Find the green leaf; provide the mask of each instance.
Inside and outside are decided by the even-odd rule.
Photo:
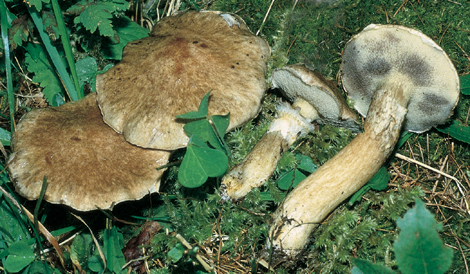
[[[304,171],[309,173],[313,173],[318,167],[314,164],[312,159],[309,157],[305,155],[301,154],[297,154],[296,157],[296,158],[299,162],[297,166],[297,168]]]
[[[399,270],[405,274],[419,273],[436,274],[445,273],[451,266],[453,254],[451,249],[445,246],[439,236],[438,231],[442,230],[442,223],[437,223],[432,215],[425,207],[424,203],[420,200],[416,200],[415,206],[406,213],[403,218],[397,219],[397,226],[402,230],[394,244],[395,255]]]
[[[1,142],[3,146],[10,146],[11,137],[11,133],[8,131],[2,128],[0,128],[0,142]]]
[[[228,165],[228,158],[222,151],[218,150],[212,149],[196,136],[191,136],[187,149],[178,173],[178,179],[181,184],[186,187],[191,188],[199,187],[207,181],[208,177],[217,177],[222,175],[226,172]]]
[[[458,120],[453,120],[451,124],[447,126],[440,127],[436,127],[437,130],[443,133],[449,134],[449,135],[458,140],[464,142],[468,144],[470,144],[470,127],[466,125],[462,124],[462,122]]]
[[[175,263],[177,262],[183,257],[185,249],[180,243],[177,243],[174,248],[173,248],[167,253],[170,258],[172,259],[173,263]]]
[[[11,272],[18,272],[34,261],[35,256],[33,250],[32,252],[31,247],[22,241],[14,242],[9,246],[8,251],[9,249],[9,254],[5,261],[4,267],[6,271]]]
[[[191,111],[187,113],[179,115],[177,115],[174,117],[181,119],[203,119],[207,117],[208,109],[208,103],[210,94],[210,90],[202,99],[197,111]]]
[[[114,36],[114,31],[112,22],[113,14],[118,11],[126,11],[129,7],[129,3],[124,0],[102,1],[87,0],[83,0],[68,9],[67,11],[73,14],[79,14],[79,16],[74,19],[74,24],[81,23],[85,28],[85,29],[93,33],[98,29],[102,36],[110,37]]]
[[[70,257],[73,263],[81,265],[83,267],[86,262],[87,262],[91,255],[91,250],[93,246],[93,240],[90,234],[78,234],[74,239],[71,246],[70,251]]]
[[[92,258],[91,256],[87,262],[88,267],[91,271],[96,272],[103,273],[104,269],[104,265],[99,255],[93,255]]]
[[[113,227],[113,228],[105,230],[103,236],[104,250],[107,263],[107,269],[115,273],[125,273],[127,270],[122,270],[122,266],[126,263],[124,256],[122,252],[122,248],[124,247],[124,241],[122,233],[118,232],[117,228]]]
[[[380,191],[384,190],[388,187],[388,183],[390,180],[390,176],[386,168],[387,167],[382,166],[375,175],[371,178],[367,184],[366,184],[351,197],[349,201],[349,205],[352,205],[357,201],[366,193],[371,189],[378,191]]]
[[[31,43],[26,46],[27,52],[25,56],[25,61],[27,68],[30,73],[34,73],[32,80],[37,83],[43,88],[42,92],[44,95],[48,103],[53,106],[59,106],[56,96],[59,96],[63,102],[62,91],[62,87],[61,83],[48,59],[44,50],[40,45]]]
[[[149,30],[145,28],[134,22],[125,16],[121,16],[119,19],[113,20],[114,28],[119,38],[119,42],[110,44],[103,48],[103,56],[105,59],[109,59],[122,60],[122,53],[124,48],[129,42],[149,36]]]
[[[20,46],[22,46],[23,42],[24,42],[28,41],[30,30],[32,30],[34,26],[30,20],[29,21],[27,15],[23,15],[18,18],[14,19],[11,23],[12,25],[9,31],[9,39],[13,50]]]
[[[76,66],[77,74],[79,81],[80,89],[83,90],[84,86],[88,83],[90,87],[93,92],[96,92],[96,76],[98,73],[98,68],[96,60],[92,57],[89,56],[76,62]]]
[[[211,122],[212,121],[217,133],[219,137],[223,138],[228,127],[230,123],[230,113],[229,113],[225,115],[214,115],[210,117]]]
[[[29,0],[27,1],[26,1],[28,5],[33,6],[35,6],[37,10],[37,11],[41,11],[42,9],[42,4],[45,3],[50,3],[50,0]]]
[[[297,169],[294,169],[290,171],[281,175],[277,181],[278,187],[282,190],[286,190],[295,188],[301,181],[307,177],[301,172]]]
[[[307,177],[305,174],[300,171],[301,170],[308,174],[313,173],[318,167],[314,164],[312,159],[305,155],[300,154],[296,154],[295,157],[297,163],[296,168],[290,170],[281,174],[278,179],[277,182],[278,187],[282,190],[286,190],[291,189],[295,187],[303,180]]]
[[[470,74],[468,74],[466,75],[460,76],[460,89],[462,94],[466,95],[470,95]]]
[[[365,260],[357,259],[352,259],[353,265],[354,263],[354,267],[352,270],[352,274],[392,274],[396,272],[394,272],[388,268],[382,265],[374,264],[369,261]]]

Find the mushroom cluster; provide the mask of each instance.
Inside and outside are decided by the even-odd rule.
[[[359,134],[336,155],[299,184],[286,198],[274,214],[267,242],[267,248],[272,248],[279,254],[293,256],[299,253],[305,246],[312,230],[316,227],[343,201],[362,187],[379,169],[392,152],[402,129],[417,132],[422,132],[432,127],[443,123],[450,117],[459,97],[459,78],[452,63],[444,51],[431,39],[418,31],[395,25],[370,25],[349,41],[344,50],[341,71],[344,89],[355,102],[355,106],[362,115],[367,116],[364,125],[364,132]]]
[[[102,75],[97,76],[97,93],[89,95],[79,101],[53,108],[34,110],[23,116],[12,139],[13,152],[9,158],[8,164],[11,178],[18,192],[29,200],[38,198],[44,177],[47,177],[47,187],[44,199],[52,203],[64,204],[81,211],[93,210],[97,208],[108,209],[119,202],[139,199],[147,194],[159,191],[160,179],[164,170],[155,169],[166,164],[172,150],[183,147],[187,144],[188,139],[183,130],[183,123],[174,116],[197,109],[200,101],[208,91],[212,90],[209,105],[209,114],[222,114],[231,113],[229,131],[257,115],[266,88],[265,77],[267,60],[270,54],[270,48],[264,40],[252,34],[241,18],[235,15],[211,11],[205,12],[190,11],[162,19],[154,28],[149,37],[129,43],[124,50],[122,61]]]

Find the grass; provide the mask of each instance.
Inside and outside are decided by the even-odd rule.
[[[413,135],[397,152],[407,158],[392,156],[387,167],[392,179],[385,191],[366,193],[360,201],[351,206],[345,202],[335,210],[312,235],[310,245],[297,261],[274,266],[276,273],[349,273],[352,266],[351,258],[367,259],[395,269],[397,265],[393,250],[393,243],[399,231],[396,222],[411,206],[416,198],[421,198],[444,226],[439,235],[454,254],[450,273],[469,273],[470,241],[470,192],[470,154],[469,145],[433,128],[426,133]],[[266,268],[256,263],[255,256],[264,249],[270,217],[286,193],[276,187],[277,176],[289,167],[295,157],[286,156],[273,176],[263,188],[251,192],[244,201],[236,203],[219,203],[218,180],[213,178],[198,188],[188,189],[177,183],[178,166],[170,167],[164,176],[162,195],[154,195],[135,202],[127,202],[116,206],[110,216],[96,212],[80,214],[102,246],[114,246],[127,241],[141,232],[144,221],[157,221],[163,227],[144,244],[150,273],[205,273],[205,269],[175,235],[180,235],[195,248],[203,260],[216,267],[218,273],[268,272]],[[255,34],[260,29],[260,36],[266,39],[272,48],[268,74],[277,67],[302,62],[319,71],[327,78],[338,82],[342,50],[347,41],[369,24],[399,24],[419,30],[433,39],[446,51],[461,76],[470,74],[470,6],[466,0],[439,1],[407,0],[372,0],[336,1],[332,0],[274,1],[270,13],[265,17],[272,1],[260,0],[218,0],[211,2],[205,1],[181,1],[180,9],[212,9],[233,12],[242,17]],[[74,226],[80,237],[64,233],[67,262],[65,267],[69,270],[80,268],[89,272],[98,269],[99,254],[93,242],[91,234],[71,213],[70,208],[44,203],[37,215],[51,232]],[[230,166],[240,162],[263,134],[274,115],[274,105],[281,96],[277,90],[269,90],[259,116],[241,128],[226,135],[225,140],[231,150]],[[321,125],[317,130],[295,144],[289,151],[309,156],[319,167],[355,137],[350,131]],[[47,106],[39,85],[33,82],[24,62],[26,51],[19,46],[9,58],[13,67],[11,78],[16,98],[14,111],[16,122],[27,110]],[[82,28],[70,28],[73,23],[69,15],[65,14],[65,23],[71,33],[72,51],[77,59],[91,56],[98,61],[98,71],[117,60],[105,58],[100,47],[107,41],[97,34],[88,33]],[[176,6],[170,6],[171,1],[163,1],[157,9],[149,10],[141,21],[132,9],[124,13],[142,25],[148,20],[154,22]],[[462,94],[453,118],[467,125],[470,111],[470,97]],[[10,130],[13,126],[9,119],[13,104],[7,105],[7,97],[3,96],[0,124],[3,129]],[[6,3],[11,12],[22,16],[18,3]],[[2,90],[7,86],[6,71],[1,68]],[[106,256],[117,256],[122,245],[109,250]],[[31,212],[37,204],[19,199]],[[26,237],[23,224],[17,226],[18,237]],[[172,161],[182,160],[183,150],[172,155]],[[46,254],[49,262],[58,261],[54,252]],[[105,220],[109,220],[117,230],[106,230]],[[441,173],[435,172],[416,162],[438,169]],[[38,39],[39,35],[31,31],[30,38]],[[37,254],[35,263],[27,267],[39,267]],[[10,147],[5,147],[5,158],[11,151]],[[0,251],[5,250],[4,241],[0,241]],[[3,185],[12,187],[3,176]],[[1,196],[2,208],[8,206]],[[60,42],[52,41],[54,45],[60,48]],[[4,257],[0,267],[5,265]]]

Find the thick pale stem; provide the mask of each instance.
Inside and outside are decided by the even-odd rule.
[[[273,221],[269,233],[271,242],[268,238],[268,248],[272,243],[274,250],[292,256],[298,254],[304,247],[311,232],[323,220],[342,202],[362,187],[376,173],[383,163],[390,155],[398,139],[401,127],[406,114],[407,99],[404,98],[402,90],[399,88],[395,90],[385,90],[377,91],[370,108],[364,128],[365,132],[357,135],[353,141],[344,148],[340,152],[298,185],[287,197],[274,214]]]
[[[299,136],[303,136],[310,131],[313,131],[313,126],[295,110],[288,104],[282,104],[277,108],[279,117],[272,122],[267,132],[258,142],[246,158],[238,165],[231,170],[222,180],[222,191],[221,196],[222,200],[238,200],[244,197],[254,188],[262,186],[269,178],[273,173],[282,154],[287,148],[295,142]]]
[[[263,185],[272,174],[282,153],[288,148],[287,142],[279,131],[273,131],[265,134],[258,142],[246,158],[238,165],[231,170],[223,179],[222,185],[226,186],[224,195],[228,195],[228,197],[222,197],[223,200],[230,199],[237,200],[246,196],[252,189]]]

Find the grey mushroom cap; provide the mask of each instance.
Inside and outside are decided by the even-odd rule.
[[[266,88],[265,76],[270,49],[266,41],[252,34],[241,18],[235,15],[217,12],[199,12],[191,11],[164,18],[156,24],[149,37],[129,43],[124,49],[122,61],[102,75],[97,75],[97,84],[98,102],[106,123],[119,133],[123,134],[127,141],[142,147],[171,150],[184,147],[189,139],[182,129],[186,122],[174,117],[197,109],[204,95],[211,91],[209,103],[209,115],[230,113],[230,130],[248,121],[258,114]]]
[[[280,88],[286,97],[293,101],[293,107],[300,107],[300,114],[306,118],[311,119],[323,124],[330,124],[336,126],[348,128],[355,132],[359,132],[359,126],[356,121],[358,118],[356,113],[349,108],[346,101],[335,83],[326,79],[319,72],[311,70],[303,64],[293,64],[275,70],[272,74],[271,80],[273,87]]]
[[[373,95],[377,90],[394,85],[401,85],[409,97],[408,112],[404,124],[404,129],[410,131],[419,133],[427,130],[432,127],[444,123],[451,114],[458,101],[459,93],[459,80],[458,75],[451,61],[445,52],[430,38],[418,31],[401,26],[391,25],[376,25],[372,24],[367,27],[348,42],[343,54],[343,61],[341,66],[342,82],[347,94],[355,103],[355,107],[361,115],[366,116]]]
[[[92,93],[81,100],[56,107],[34,110],[23,116],[18,124],[16,133],[12,137],[12,145],[14,152],[9,156],[8,166],[11,179],[18,193],[29,200],[37,199],[40,193],[44,177],[47,176],[47,186],[44,198],[48,202],[56,204],[64,204],[80,211],[90,211],[98,208],[107,209],[120,202],[140,199],[150,193],[158,192],[162,175],[164,171],[157,168],[166,164],[171,152],[160,150],[146,149],[128,143],[123,136],[117,133],[103,122],[101,114],[96,101],[96,93]]]

